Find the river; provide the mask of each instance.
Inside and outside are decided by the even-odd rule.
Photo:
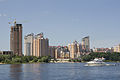
[[[93,67],[84,67],[85,63],[45,63],[43,64],[10,64],[0,65],[0,80],[120,80],[120,65],[114,66],[109,66]],[[120,64],[120,63],[110,63],[113,64]]]

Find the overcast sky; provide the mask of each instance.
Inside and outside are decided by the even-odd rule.
[[[17,21],[17,23],[22,23],[23,25],[23,36],[30,33],[34,33],[36,34],[42,32],[44,33],[45,37],[49,38],[51,47],[53,45],[68,45],[66,44],[71,43],[75,40],[76,40],[81,43],[81,39],[86,36],[90,36],[90,38],[91,48],[96,47],[111,47],[120,43],[120,0],[0,0],[0,50],[9,50],[10,28],[11,25],[8,24],[8,22],[12,22],[15,18]]]

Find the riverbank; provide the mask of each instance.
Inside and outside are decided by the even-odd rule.
[[[85,63],[90,61],[86,61],[76,62],[64,61],[53,61],[55,62],[51,61],[49,62],[52,63]],[[103,62],[109,62],[120,63],[120,61],[112,61],[106,60]]]
[[[58,62],[48,62],[48,63],[86,63],[86,61],[82,61],[82,62],[66,62],[66,61],[58,61]],[[12,64],[43,64],[47,62],[28,62],[28,63],[12,63]],[[110,62],[110,63],[113,63],[114,62],[114,63],[120,63],[120,61],[117,61],[115,62],[115,61],[105,61],[105,62]],[[0,63],[0,65],[3,65],[3,64],[9,64],[9,63]],[[11,63],[10,64],[11,64]]]
[[[0,63],[0,65],[3,64],[5,63]]]

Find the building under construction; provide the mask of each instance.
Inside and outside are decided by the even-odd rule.
[[[14,26],[11,26],[10,37],[10,50],[14,52],[12,53],[20,56],[22,56],[22,24],[16,24],[16,20],[14,23]]]

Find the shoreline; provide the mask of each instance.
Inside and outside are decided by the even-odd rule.
[[[4,63],[0,63],[0,65],[2,64],[6,64]]]
[[[51,63],[86,63],[88,61],[76,62],[71,62],[67,61],[69,62],[65,61],[66,62],[62,61],[57,61],[59,62],[48,62]],[[36,64],[41,63],[41,64],[46,62],[35,62],[37,63],[33,62],[35,63],[13,63],[16,64]],[[116,63],[120,63],[120,61],[103,61],[106,62],[111,62],[112,64],[112,62]],[[0,63],[0,65],[4,64],[8,64],[6,63]]]

